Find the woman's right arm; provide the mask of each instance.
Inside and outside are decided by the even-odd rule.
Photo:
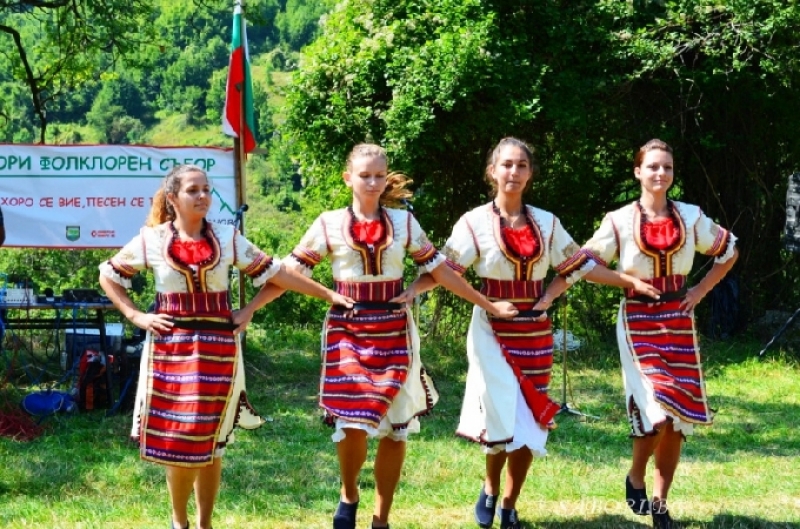
[[[174,326],[169,315],[146,313],[140,310],[130,298],[125,288],[106,276],[100,274],[99,281],[100,285],[109,299],[122,314],[137,327],[149,332],[156,334],[170,330]]]
[[[415,297],[436,287],[439,283],[435,280],[431,274],[426,272],[419,275],[402,293],[391,300],[392,302],[409,304],[413,302]]]

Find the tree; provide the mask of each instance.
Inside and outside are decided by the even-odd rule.
[[[798,3],[767,0],[720,2],[711,0],[559,1],[355,0],[341,4],[325,19],[319,39],[307,47],[288,98],[287,129],[304,153],[303,172],[310,180],[309,196],[319,203],[335,203],[344,156],[356,141],[372,140],[382,143],[392,154],[392,167],[412,174],[417,190],[416,212],[435,240],[442,241],[461,212],[488,199],[482,177],[487,151],[504,134],[527,138],[538,149],[542,172],[533,189],[533,203],[556,212],[578,241],[587,238],[604,212],[632,199],[638,191],[630,166],[633,151],[651,137],[660,137],[675,145],[679,174],[673,197],[701,204],[710,215],[742,235],[739,269],[759,285],[746,293],[755,309],[780,303],[769,291],[796,302],[800,289],[763,288],[779,281],[796,286],[800,273],[799,264],[781,256],[780,236],[786,175],[800,162],[800,141],[791,124],[800,104],[794,93],[800,75],[795,30],[800,24]]]
[[[316,34],[320,19],[330,8],[327,1],[313,0],[286,0],[284,9],[276,14],[275,25],[278,30],[282,44],[286,44],[289,49],[297,51],[312,41]]]
[[[27,87],[34,112],[39,122],[39,141],[44,142],[47,124],[47,106],[63,94],[96,78],[100,72],[110,70],[120,61],[129,59],[136,48],[149,39],[152,26],[146,22],[153,9],[153,0],[1,0],[0,5],[0,32],[5,33],[10,45],[3,46],[3,56],[15,79]]]

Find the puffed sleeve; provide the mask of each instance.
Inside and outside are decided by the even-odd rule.
[[[454,227],[450,236],[441,252],[446,256],[448,266],[462,276],[466,271],[479,257],[479,251],[474,232],[466,215],[464,215],[459,220]]]
[[[694,227],[697,252],[702,253],[706,255],[715,257],[715,262],[719,263],[723,263],[733,258],[736,238],[730,231],[718,225],[701,211],[698,219]]]
[[[281,265],[280,261],[272,257],[267,255],[247,239],[236,229],[234,246],[235,256],[235,266],[243,273],[251,278],[255,287],[260,287],[279,272]]]
[[[430,272],[441,264],[445,262],[445,258],[435,247],[430,241],[414,216],[408,212],[409,232],[409,239],[407,247],[407,252],[422,272]]]
[[[569,285],[579,280],[596,266],[597,261],[590,252],[584,251],[573,239],[563,226],[558,218],[554,217],[550,253],[551,266],[558,274],[566,279]]]
[[[329,253],[329,249],[323,216],[320,215],[306,232],[289,256],[284,259],[286,266],[299,271],[309,278],[312,274],[314,267]]]
[[[129,242],[115,255],[108,260],[99,265],[100,275],[108,278],[127,289],[131,288],[132,284],[131,278],[138,272],[147,268],[145,242],[141,232]]]
[[[600,226],[595,232],[589,241],[583,245],[582,250],[589,253],[600,264],[607,267],[613,261],[618,258],[619,252],[619,247],[617,233],[611,215],[607,214],[604,218]]]

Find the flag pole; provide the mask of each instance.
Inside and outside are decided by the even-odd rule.
[[[246,158],[245,145],[241,137],[245,130],[245,111],[248,82],[243,82],[242,87],[242,95],[240,99],[239,124],[239,135],[234,138],[234,149],[236,158],[235,169],[237,208],[241,208],[246,204],[246,192],[245,188],[246,176]],[[246,293],[244,275],[240,271],[238,275],[238,305],[241,310],[245,305]],[[239,32],[243,39],[245,30],[244,1],[237,0],[241,7],[243,15],[239,17]],[[240,215],[239,229],[243,236],[245,233],[244,212],[239,209]],[[246,350],[246,333],[242,333],[241,340],[242,351]],[[246,71],[247,49],[242,55],[243,71]],[[246,46],[247,42],[241,44]]]

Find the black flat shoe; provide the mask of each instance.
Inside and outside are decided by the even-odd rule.
[[[359,501],[351,504],[340,501],[333,518],[333,529],[355,529],[356,525],[356,517]]]
[[[478,525],[483,529],[491,528],[495,514],[496,504],[499,495],[487,495],[484,488],[482,486],[479,497],[474,509],[475,519]]]
[[[641,515],[645,515],[650,514],[651,510],[650,502],[647,496],[646,487],[639,489],[634,488],[628,476],[626,476],[625,486],[626,488],[626,502],[634,514]]]
[[[500,515],[500,529],[521,529],[521,527],[516,509],[505,509],[501,508],[499,511]]]
[[[681,525],[673,520],[670,515],[668,509],[663,508],[661,509],[652,511],[653,525],[654,529],[681,529]]]

